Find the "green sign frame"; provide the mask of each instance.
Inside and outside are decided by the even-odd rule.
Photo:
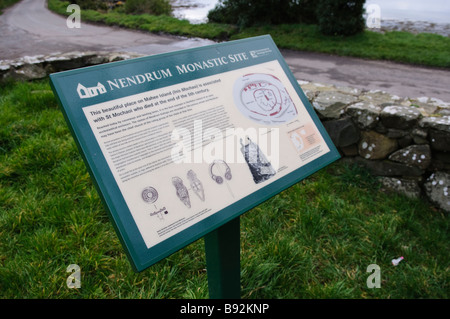
[[[116,62],[51,74],[50,82],[78,148],[134,270],[141,271],[206,235],[341,157],[308,100],[269,34],[257,37],[123,61]],[[260,128],[267,126],[269,132],[278,125],[260,118],[276,118],[283,123],[295,121],[287,110],[282,117],[277,113],[283,106],[279,110],[253,116],[257,103],[262,109],[278,107],[277,97],[272,94],[278,91],[276,83],[269,84],[262,76],[258,85],[272,85],[272,90],[268,87],[255,89],[256,83],[251,70],[260,70],[263,65],[265,70],[273,70],[282,77],[281,82],[289,88],[295,111],[301,109],[303,117],[308,117],[309,123],[305,130],[314,130],[315,143],[322,143],[308,152],[309,160],[305,160],[305,153],[298,155],[303,159],[295,166],[278,168],[276,178],[264,180],[241,196],[188,223],[186,218],[171,222],[172,228],[183,222],[184,226],[175,231],[165,227],[165,232],[159,231],[160,241],[151,245],[151,236],[144,240],[146,234],[136,217],[134,201],[126,198],[130,183],[122,177],[117,158],[124,162],[131,161],[131,155],[107,154],[105,148],[116,142],[126,142],[124,133],[111,142],[98,135],[102,132],[107,135],[109,123],[101,126],[113,117],[133,120],[127,112],[133,112],[125,105],[141,103],[146,106],[157,100],[158,94],[152,94],[170,88],[167,95],[177,92],[176,98],[187,101],[176,105],[187,105],[190,83],[200,83],[211,85],[212,95],[204,95],[207,89],[197,91],[199,98],[186,109],[187,114],[195,109],[195,104],[201,104],[209,98],[214,99],[223,98],[221,112],[236,112],[238,101],[242,102],[242,116]],[[172,178],[174,203],[182,207],[183,193],[193,193],[193,187],[186,188]],[[242,88],[234,93],[227,89],[226,82],[233,76],[245,70],[247,78],[241,77],[234,85]],[[153,202],[158,194],[155,189],[148,189],[141,194],[146,201]],[[139,124],[150,137],[155,126],[148,121]],[[163,214],[164,207],[154,205],[152,227],[158,221],[155,214]],[[150,172],[152,181],[161,180],[167,177],[167,170],[160,179],[157,168]],[[208,197],[218,200],[224,195],[223,188],[219,191],[208,193]],[[283,140],[280,144],[281,152],[294,146]],[[147,173],[133,176],[133,169],[127,172],[131,179],[144,178]],[[250,167],[249,162],[235,165],[239,170]],[[161,124],[164,118],[170,118],[171,114],[157,118]],[[169,216],[177,214],[177,209],[171,208]],[[163,114],[164,109],[159,105],[158,114]],[[296,157],[280,154],[283,159]],[[222,185],[228,182],[222,175]],[[150,219],[148,212],[142,218]],[[232,115],[227,124],[233,123]],[[169,99],[175,101],[175,93]],[[129,126],[130,132],[137,127]],[[175,189],[179,199],[175,198]]]

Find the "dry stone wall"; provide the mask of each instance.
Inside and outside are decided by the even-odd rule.
[[[0,84],[5,81],[12,80],[32,80],[41,79],[53,73],[78,68],[128,59],[141,56],[136,54],[115,52],[72,52],[63,54],[56,53],[49,55],[26,56],[15,60],[0,60]]]
[[[407,98],[389,94],[383,91],[364,90],[303,81],[298,82],[343,157],[342,160],[364,166],[373,174],[379,177],[385,188],[412,197],[426,197],[434,204],[446,212],[450,212],[450,103],[429,97]],[[25,57],[14,61],[8,60],[0,60],[0,83],[9,79],[22,80],[44,79],[49,73],[127,59],[140,56],[127,53],[95,52],[75,52],[66,54],[57,54],[46,56]]]
[[[445,211],[450,212],[450,103],[429,97],[405,98],[377,90],[365,91],[356,89],[303,81],[298,81],[336,146],[342,155],[344,161],[353,162],[365,167],[373,174],[379,177],[385,188],[412,197],[426,197],[437,206]]]

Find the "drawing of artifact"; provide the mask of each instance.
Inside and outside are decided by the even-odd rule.
[[[151,187],[147,187],[142,191],[141,195],[143,200],[148,203],[154,203],[158,198],[158,193],[155,188]]]
[[[258,145],[254,143],[247,136],[248,144],[244,145],[242,139],[240,140],[241,146],[241,151],[247,163],[253,177],[253,179],[256,184],[260,183],[269,179],[277,173],[272,166],[258,146]]]
[[[224,180],[222,176],[216,175],[214,171],[216,167],[216,171],[219,171],[220,175],[223,175],[227,180],[231,180],[232,178],[231,170],[227,163],[225,161],[221,160],[215,160],[210,164],[209,169],[210,175],[213,180],[218,184],[222,184]],[[223,170],[224,168],[225,172],[223,174]]]
[[[295,133],[291,134],[291,140],[295,147],[296,147],[297,151],[301,151],[303,149],[304,145],[303,139],[301,137],[298,133],[299,132],[293,132]]]
[[[191,188],[198,197],[203,201],[205,201],[205,197],[203,185],[199,179],[197,177],[194,171],[193,170],[189,170],[187,173],[187,177],[190,183]]]
[[[187,186],[184,186],[182,179],[178,177],[173,177],[172,179],[172,183],[175,187],[176,189],[176,193],[179,199],[189,208],[191,208],[191,205],[188,191],[186,187]]]
[[[162,208],[151,213],[150,212],[150,216],[154,216],[156,215],[160,220],[164,220],[164,215],[167,214],[168,214],[168,212],[166,208],[167,207],[164,207]]]
[[[156,189],[152,187],[145,187],[141,194],[142,199],[146,202],[146,203],[151,204],[157,201],[158,197],[158,193]],[[166,208],[165,207],[161,209],[157,209],[156,205],[154,205],[156,211],[150,213],[150,216],[154,216],[157,215],[157,217],[161,220],[165,219],[164,218],[163,214],[168,214],[168,212]]]
[[[279,125],[294,119],[298,115],[297,110],[286,89],[281,81],[275,76],[268,74],[247,74],[238,79],[234,85],[233,94],[235,103],[240,112],[251,120],[268,125]]]

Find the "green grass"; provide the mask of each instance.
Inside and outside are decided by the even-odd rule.
[[[13,5],[19,1],[21,0],[1,0],[0,3],[0,16],[3,12],[2,11],[8,7],[9,7]]]
[[[93,10],[87,10],[81,9],[81,21],[88,21],[110,25],[114,25],[126,28],[141,30],[156,33],[164,33],[183,36],[206,38],[217,40],[222,40],[228,38],[230,34],[236,32],[237,28],[233,26],[224,24],[205,24],[195,25],[191,24],[186,20],[181,20],[171,17],[163,15],[159,16],[155,16],[146,14],[138,15],[130,15],[119,10],[108,12],[101,12]],[[69,3],[58,0],[48,0],[48,8],[53,11],[63,15],[70,15],[65,11]]]
[[[319,31],[317,26],[313,25],[283,25],[279,26],[269,26],[248,28],[230,38],[237,39],[266,34],[271,34],[278,47],[282,48],[298,50],[319,52],[344,56],[350,56],[378,60],[387,60],[406,63],[439,67],[450,67],[450,38],[428,33],[414,34],[406,32],[394,31],[383,34],[370,31],[365,31],[355,36],[343,37],[324,36]]]
[[[203,239],[194,243],[140,273],[133,272],[94,187],[48,84],[48,80],[29,83],[10,83],[0,88],[0,209],[0,298],[208,298],[208,291]],[[241,216],[241,281],[243,298],[449,298],[449,216],[421,201],[384,193],[377,182],[364,170],[337,162],[327,167]],[[81,289],[68,289],[66,269],[71,263],[81,266]],[[381,289],[369,289],[366,285],[368,266],[374,263],[381,267]],[[395,268],[389,261],[403,255],[405,259]]]
[[[223,24],[209,23],[194,25],[185,20],[180,20],[172,17],[164,16],[138,15],[128,15],[118,10],[107,13],[90,10],[82,10],[81,17],[82,21],[90,21],[158,33],[165,33],[184,36],[206,38],[216,40],[238,39],[266,34],[270,34],[278,46],[282,48],[305,51],[309,51],[379,60],[387,60],[418,65],[437,67],[450,68],[450,38],[434,34],[423,33],[415,35],[411,33],[395,31],[383,34],[370,31],[366,31],[355,36],[343,37],[325,36],[320,33],[316,25],[286,25],[253,27],[240,30],[235,26]],[[47,0],[50,9],[60,14],[67,15],[66,8],[69,3],[58,0]]]

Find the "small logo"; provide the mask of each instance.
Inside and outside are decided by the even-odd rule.
[[[249,52],[252,57],[252,58],[256,58],[267,55],[272,53],[272,50],[269,48],[265,48],[263,49],[255,50],[249,51]]]
[[[71,274],[67,277],[66,284],[67,282],[67,287],[71,289],[76,288],[76,289],[81,288],[81,271],[80,267],[76,264],[70,264],[65,271]]]
[[[366,26],[370,29],[380,29],[381,27],[381,7],[377,4],[369,4],[367,7],[366,12],[367,16],[366,21]]]
[[[373,274],[369,275],[366,281],[366,284],[368,288],[380,288],[381,286],[381,271],[380,267],[376,264],[370,264],[367,268],[366,272],[371,273]]]
[[[67,6],[66,12],[71,13],[67,19],[66,22],[67,27],[72,29],[75,28],[81,28],[81,10],[79,5],[75,4],[71,4]]]
[[[77,89],[78,94],[81,99],[90,98],[106,93],[106,89],[104,85],[99,82],[98,82],[97,86],[91,87],[86,87],[80,83],[78,84]]]

